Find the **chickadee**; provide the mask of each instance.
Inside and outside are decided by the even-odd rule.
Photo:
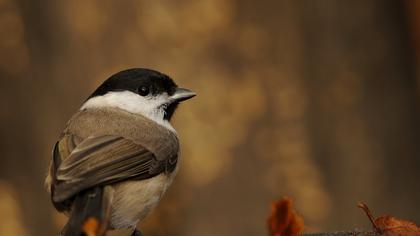
[[[93,92],[80,109],[68,122],[53,150],[53,155],[46,184],[51,194],[52,203],[58,211],[66,213],[70,218],[60,234],[64,236],[93,235],[104,235],[107,230],[118,229],[133,229],[132,236],[142,234],[135,226],[156,206],[175,176],[178,169],[179,145],[177,134],[169,122],[179,103],[195,96],[194,92],[177,86],[170,77],[154,70],[136,68],[119,72],[108,79]]]

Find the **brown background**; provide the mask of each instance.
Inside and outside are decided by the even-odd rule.
[[[149,67],[169,74],[181,85],[194,90],[200,95],[180,107],[173,122],[182,140],[182,167],[178,177],[162,203],[142,226],[144,233],[149,236],[171,235],[196,236],[266,235],[265,221],[271,201],[285,195],[293,197],[298,210],[305,218],[307,232],[371,227],[364,216],[355,206],[359,200],[366,201],[377,214],[388,213],[420,223],[419,201],[420,197],[420,150],[419,67],[416,50],[420,53],[420,5],[418,1],[362,0],[277,1],[273,0],[202,0],[110,1],[0,0],[0,151],[0,235],[56,235],[66,219],[53,210],[43,184],[52,146],[67,120],[96,86],[116,71],[133,67]]]

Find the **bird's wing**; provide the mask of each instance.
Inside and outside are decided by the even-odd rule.
[[[176,164],[177,157],[169,157],[168,159],[160,161],[156,159],[155,155],[140,145],[128,139],[117,136],[109,136],[89,137],[81,141],[72,135],[68,135],[61,139],[56,145],[54,149],[52,168],[52,200],[57,203],[67,200],[79,192],[94,186],[103,185],[117,182],[128,179],[146,179],[157,175],[165,171],[172,170]]]

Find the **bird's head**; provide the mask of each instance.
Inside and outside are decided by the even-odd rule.
[[[173,115],[179,103],[195,96],[196,94],[190,90],[178,87],[174,81],[168,76],[157,71],[139,68],[135,68],[119,72],[113,75],[101,84],[89,97],[84,104],[81,109],[112,107],[121,109],[132,113],[139,114],[158,122],[165,121],[169,121]]]

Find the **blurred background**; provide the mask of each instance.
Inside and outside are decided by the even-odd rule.
[[[54,211],[43,185],[52,147],[66,122],[95,88],[113,73],[132,67],[152,68],[171,75],[180,85],[195,90],[199,95],[179,108],[173,122],[182,142],[182,165],[178,177],[160,205],[141,226],[146,236],[180,235],[195,236],[267,235],[266,220],[272,201],[286,195],[294,198],[297,210],[304,216],[307,232],[360,228],[371,228],[368,220],[355,206],[358,201],[365,201],[377,215],[387,213],[420,223],[419,201],[420,197],[420,69],[420,1],[368,0],[321,0],[317,1],[231,0],[81,1],[0,0],[0,150],[0,236],[19,235],[35,236],[56,235],[67,219]]]

